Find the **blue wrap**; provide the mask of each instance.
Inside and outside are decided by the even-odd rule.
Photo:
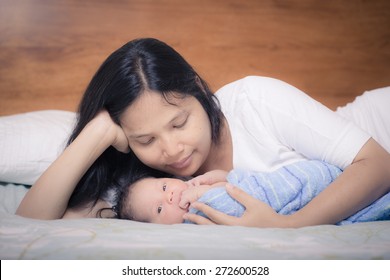
[[[321,161],[310,160],[298,162],[279,169],[273,172],[258,172],[238,170],[232,170],[228,175],[227,181],[235,186],[239,187],[252,196],[268,204],[279,213],[286,215],[294,213],[303,207],[329,185],[342,171],[337,167]],[[246,209],[241,204],[228,195],[224,187],[216,187],[205,193],[198,201],[205,203],[213,208],[231,216],[240,217]],[[378,220],[386,220],[390,219],[390,193],[387,194],[365,208],[348,218],[337,224],[346,224]],[[205,216],[205,214],[190,207],[189,212]]]

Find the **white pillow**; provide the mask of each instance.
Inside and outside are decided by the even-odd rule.
[[[58,156],[63,150],[75,124],[76,118],[76,113],[72,112],[55,110],[45,110],[0,117],[0,181],[19,184],[32,185],[47,168]]]

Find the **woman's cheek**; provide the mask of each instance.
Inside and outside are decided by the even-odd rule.
[[[136,157],[144,163],[147,163],[145,162],[149,161],[149,156],[150,152],[148,152],[148,149],[143,147],[137,147],[135,144],[134,146],[130,146],[131,150],[132,150]]]
[[[136,155],[138,158],[140,160],[145,164],[153,168],[155,168],[159,169],[160,165],[160,159],[158,155],[160,154],[158,150],[157,149],[149,148],[148,149],[144,149],[140,151]]]

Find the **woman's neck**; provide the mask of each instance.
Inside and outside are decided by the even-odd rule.
[[[209,155],[204,163],[194,175],[199,175],[212,170],[219,169],[229,171],[233,168],[233,148],[232,139],[228,123],[224,117],[223,122],[221,134],[218,143],[213,143],[211,147]]]

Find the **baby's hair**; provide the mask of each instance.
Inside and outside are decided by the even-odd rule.
[[[134,212],[134,208],[130,205],[129,201],[136,182],[137,182],[144,179],[152,177],[150,174],[144,173],[146,174],[141,174],[138,178],[134,178],[134,181],[128,184],[128,186],[123,188],[122,189],[118,197],[117,204],[113,207],[115,207],[117,211],[116,213],[118,218],[121,219],[133,220],[141,222],[146,222],[135,218]]]
[[[129,202],[135,183],[141,180],[148,178],[178,178],[184,180],[188,180],[188,177],[179,176],[175,176],[164,172],[153,170],[141,172],[136,173],[136,176],[128,176],[127,178],[123,178],[121,185],[116,195],[116,202],[112,208],[112,210],[116,213],[116,217],[120,219],[135,220],[141,222],[146,222],[148,221],[143,221],[135,218],[134,210]]]

